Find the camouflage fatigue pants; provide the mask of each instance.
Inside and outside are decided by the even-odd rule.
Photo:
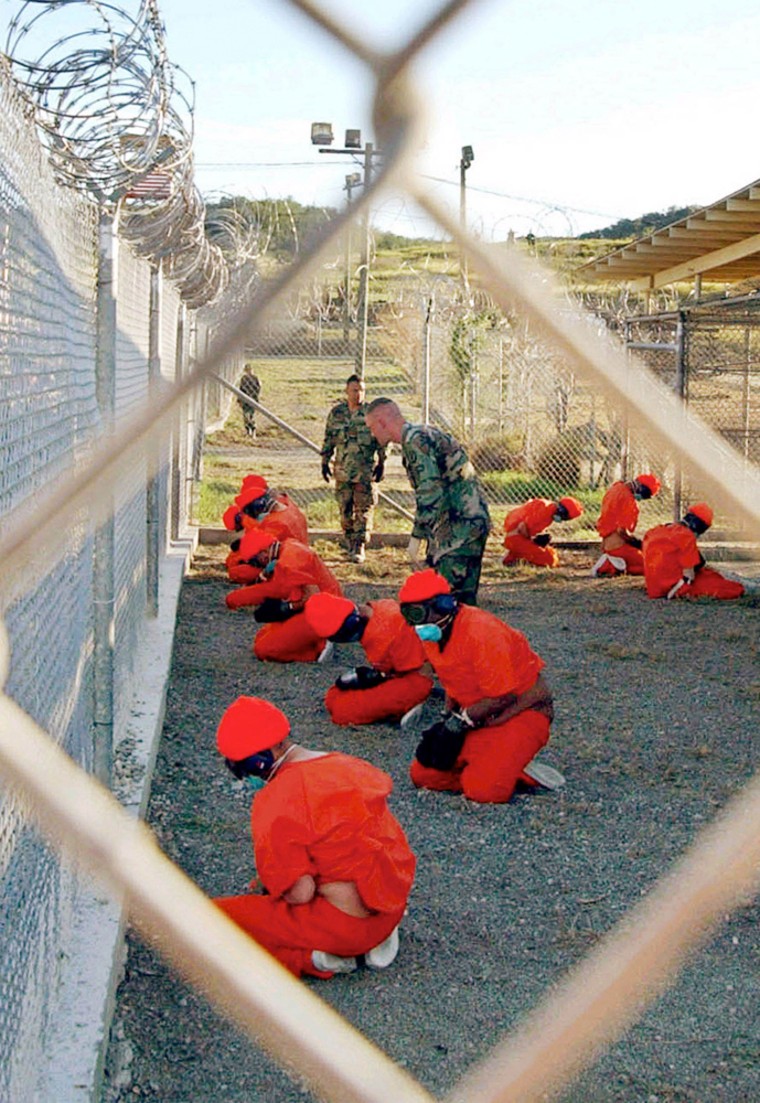
[[[377,504],[378,492],[376,483],[344,483],[336,486],[336,496],[339,507],[341,525],[349,550],[360,544],[367,544],[371,535],[374,508]]]
[[[443,552],[434,565],[428,557],[428,564],[434,567],[449,583],[454,594],[462,604],[477,605],[477,597],[483,558],[488,533],[449,552]]]

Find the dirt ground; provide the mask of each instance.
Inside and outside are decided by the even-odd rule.
[[[507,805],[479,807],[455,796],[414,791],[406,772],[418,735],[390,726],[335,728],[321,705],[324,691],[341,670],[361,660],[358,645],[340,645],[330,666],[259,664],[250,652],[255,623],[248,609],[232,615],[224,606],[223,549],[200,549],[181,598],[165,727],[149,805],[149,821],[165,851],[211,896],[243,891],[253,873],[249,831],[249,801],[214,752],[214,731],[224,709],[240,692],[268,696],[289,714],[296,738],[312,748],[346,750],[384,767],[395,781],[392,803],[418,858],[418,871],[395,965],[381,974],[365,970],[327,982],[305,982],[436,1095],[443,1095],[646,893],[754,770],[760,705],[758,597],[731,603],[650,602],[637,579],[597,580],[588,577],[589,556],[569,552],[557,573],[527,568],[507,576],[492,548],[480,603],[524,632],[543,659],[555,695],[556,717],[544,758],[562,770],[568,780],[564,792],[517,796]],[[567,1103],[755,1103],[760,1096],[760,954],[758,902],[738,908],[688,964],[674,987],[560,1097]],[[299,1103],[310,1096],[170,972],[152,949],[130,934],[125,980],[119,988],[103,1103],[142,1099],[166,1103]],[[355,599],[395,595],[405,573],[403,554],[393,549],[370,552],[365,566],[348,565],[334,544],[317,546]],[[430,700],[422,726],[434,720],[442,702]]]

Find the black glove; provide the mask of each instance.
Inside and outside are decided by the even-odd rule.
[[[551,533],[543,533],[534,537],[533,541],[537,546],[542,547],[546,547],[551,541]]]
[[[439,721],[423,731],[422,736],[415,753],[417,760],[424,766],[444,771],[451,770],[454,766],[463,746],[467,732],[470,730],[467,724],[453,714],[448,714],[444,720]]]
[[[384,474],[384,461],[379,460],[374,468],[372,476],[372,480],[377,483],[383,480]]]
[[[371,667],[365,666],[360,667],[344,672],[336,679],[335,684],[338,689],[345,690],[364,690],[373,688],[383,683],[386,679],[386,675]]]
[[[234,553],[239,551],[241,540],[239,537],[231,542],[230,547],[231,551]]]
[[[255,607],[254,618],[258,623],[273,623],[286,621],[296,614],[297,610],[293,609],[290,602],[272,598],[268,598]]]
[[[329,482],[331,477],[331,471],[329,463],[329,459],[323,456],[321,468],[322,477],[324,481]]]

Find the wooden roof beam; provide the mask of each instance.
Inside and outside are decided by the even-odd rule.
[[[756,201],[749,199],[734,199],[730,198],[726,200],[726,208],[728,211],[741,212],[751,212],[756,211],[760,214],[760,194]]]
[[[733,227],[747,225],[750,229],[760,221],[760,209],[751,214],[745,213],[739,213],[718,209],[705,211],[705,218],[706,222],[728,223]]]
[[[760,232],[700,257],[694,258],[652,275],[652,287],[657,288],[673,283],[692,279],[697,275],[727,266],[734,262],[760,253]],[[757,272],[760,276],[760,256],[757,256]]]

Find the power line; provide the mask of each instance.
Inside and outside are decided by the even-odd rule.
[[[620,219],[623,215],[577,208],[546,200],[542,200],[506,193],[467,184],[467,190],[502,198],[528,203],[554,210],[571,212],[607,218]],[[421,173],[422,178],[436,182],[453,186],[460,188],[460,182]]]
[[[280,167],[303,166],[317,167],[324,168],[329,167],[334,168],[334,164],[310,161],[283,161],[279,162],[247,162],[243,163],[225,162],[208,162],[204,163],[198,162],[195,163],[196,168],[222,168],[249,169],[265,167]]]

